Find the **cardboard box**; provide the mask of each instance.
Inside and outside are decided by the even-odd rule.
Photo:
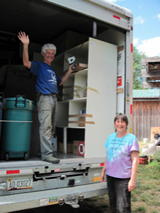
[[[73,153],[73,147],[72,149],[73,145],[72,143],[67,143],[67,153]],[[64,153],[63,144],[63,142],[58,142],[58,151]]]
[[[85,127],[85,117],[80,117],[79,120],[81,123],[79,123],[79,127]]]
[[[83,141],[73,141],[73,154],[77,155],[84,156],[85,150],[85,142]]]

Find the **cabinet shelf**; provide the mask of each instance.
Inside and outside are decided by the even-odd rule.
[[[84,98],[85,94],[85,92],[84,92],[87,86],[87,79],[88,69],[84,69],[84,70],[79,71],[71,74],[65,83],[64,82],[62,94],[62,99],[63,101],[68,100],[75,99],[77,99],[75,100]]]
[[[76,75],[82,75],[87,76],[88,67],[87,69],[86,67],[86,69],[80,70],[76,72],[71,73],[71,76]]]
[[[55,126],[59,128],[63,128],[76,129],[85,129],[85,127],[76,127],[64,126]]]

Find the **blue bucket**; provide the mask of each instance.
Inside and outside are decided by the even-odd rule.
[[[8,98],[4,99],[4,104],[3,119],[2,130],[1,151],[1,159],[4,159],[9,160],[9,158],[24,158],[25,160],[29,158],[30,148],[31,133],[32,123],[32,112],[34,108],[34,102],[25,98],[25,96],[18,95],[14,98]]]

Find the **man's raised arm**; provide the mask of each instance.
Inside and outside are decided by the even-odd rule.
[[[29,55],[28,50],[29,42],[30,42],[29,40],[29,36],[25,34],[27,33],[23,32],[19,32],[18,35],[19,40],[22,42],[23,46],[23,52],[22,57],[23,61],[23,65],[30,69],[31,65],[31,61],[29,61]]]

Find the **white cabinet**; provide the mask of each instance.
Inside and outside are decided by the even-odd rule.
[[[76,58],[76,63],[83,63],[88,64],[88,68],[84,70],[74,73],[70,76],[64,85],[62,101],[58,102],[57,125],[63,127],[66,132],[68,127],[69,128],[77,129],[81,128],[85,129],[84,139],[85,143],[85,158],[104,157],[105,155],[104,143],[111,132],[114,132],[114,125],[113,120],[115,116],[116,112],[116,106],[117,72],[117,46],[95,39],[89,37],[89,41],[70,50],[65,54],[70,56],[74,55]],[[82,117],[85,117],[85,127],[80,127],[83,122],[79,122],[80,113],[83,109],[87,115],[82,115]],[[66,146],[67,141],[67,137],[65,132],[64,145]],[[84,91],[87,86],[87,97],[84,97]]]
[[[83,98],[84,96],[84,92],[87,86],[87,76],[88,70],[86,69],[84,70],[82,70],[75,73],[72,73],[65,83],[64,82],[63,89],[62,100],[67,100]]]

